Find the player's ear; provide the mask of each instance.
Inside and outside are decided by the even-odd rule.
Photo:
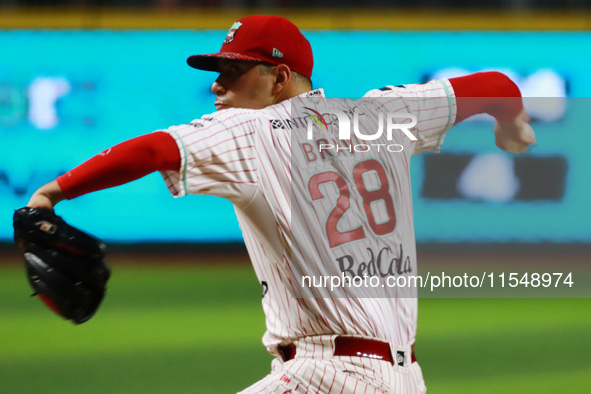
[[[282,91],[287,85],[290,82],[292,75],[291,71],[288,66],[284,64],[281,64],[274,68],[275,83],[273,89],[274,93],[278,93]]]

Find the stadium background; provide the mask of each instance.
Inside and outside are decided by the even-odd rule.
[[[10,244],[12,210],[24,205],[34,189],[110,145],[143,133],[187,121],[214,110],[208,91],[213,75],[196,72],[183,65],[186,55],[216,49],[230,23],[253,10],[197,9],[161,1],[156,5],[125,3],[143,8],[95,8],[96,4],[79,4],[73,8],[34,8],[0,2],[0,221],[0,333],[0,377],[3,393],[99,393],[218,393],[238,391],[267,373],[270,360],[259,342],[264,330],[259,287],[245,253],[230,205],[219,199],[202,197],[170,198],[157,174],[125,186],[104,191],[58,206],[58,214],[109,241],[113,277],[107,299],[95,320],[77,328],[59,320],[30,298],[18,254]],[[424,7],[420,9],[284,9],[260,12],[284,14],[305,30],[315,50],[316,66],[313,81],[331,96],[354,96],[387,84],[422,82],[431,77],[492,69],[508,72],[533,99],[539,145],[528,157],[540,160],[527,167],[494,149],[490,122],[481,118],[452,130],[441,155],[426,155],[413,162],[413,189],[420,266],[448,269],[484,262],[488,267],[517,265],[553,269],[566,262],[588,265],[591,227],[585,205],[590,193],[584,114],[590,91],[591,18],[582,3],[578,9],[538,10],[539,2],[520,2],[520,8],[478,10]],[[589,392],[589,299],[421,299],[417,350],[430,393],[547,392]],[[437,168],[456,168],[447,174],[448,185],[429,183]],[[523,182],[545,169],[555,168],[532,185]],[[527,194],[515,190],[516,181]]]

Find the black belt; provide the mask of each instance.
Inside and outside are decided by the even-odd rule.
[[[364,357],[386,361],[394,364],[394,359],[390,347],[388,343],[376,340],[356,337],[338,336],[335,340],[333,355],[338,356]],[[284,362],[294,359],[296,354],[296,348],[295,344],[284,345],[278,346],[278,350]],[[396,364],[403,366],[405,358],[405,351],[396,351]],[[411,362],[416,362],[414,351],[414,343],[411,347],[411,355],[410,353]]]

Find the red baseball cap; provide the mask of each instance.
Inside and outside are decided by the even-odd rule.
[[[222,45],[220,52],[208,54],[190,56],[187,60],[188,65],[194,68],[209,71],[218,71],[217,62],[218,58],[253,61],[261,61],[276,65],[285,64],[292,70],[311,79],[313,64],[313,57],[311,45],[299,30],[297,26],[285,18],[278,16],[254,15],[240,19],[232,25]]]

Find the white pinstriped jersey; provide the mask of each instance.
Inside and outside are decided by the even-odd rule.
[[[368,273],[369,262],[373,262],[374,271],[378,257],[386,261],[380,270],[387,274],[389,264],[391,276],[416,274],[416,258],[409,167],[411,155],[425,150],[438,151],[446,132],[454,123],[456,112],[455,98],[449,81],[441,80],[419,85],[392,86],[368,92],[358,103],[343,100],[343,108],[357,105],[368,115],[360,120],[360,126],[375,128],[377,112],[410,113],[417,117],[419,123],[411,130],[418,140],[413,141],[402,133],[393,132],[391,143],[402,145],[403,151],[394,153],[383,150],[379,153],[318,152],[319,140],[305,141],[306,127],[296,127],[292,118],[308,116],[297,111],[321,110],[324,92],[318,89],[261,110],[229,109],[206,115],[186,125],[170,127],[168,131],[176,141],[181,153],[181,170],[161,172],[172,195],[178,197],[188,194],[208,194],[226,198],[233,202],[246,245],[259,281],[265,283],[266,291],[263,301],[267,330],[262,341],[271,353],[277,354],[276,346],[296,338],[327,334],[368,336],[398,345],[413,344],[416,331],[417,309],[416,293],[402,293],[395,287],[327,293],[333,297],[310,298],[298,293],[300,277],[293,272],[311,275],[360,275]],[[329,122],[325,133],[335,131],[337,122]],[[349,210],[341,203],[344,198],[350,206],[359,208]]]

